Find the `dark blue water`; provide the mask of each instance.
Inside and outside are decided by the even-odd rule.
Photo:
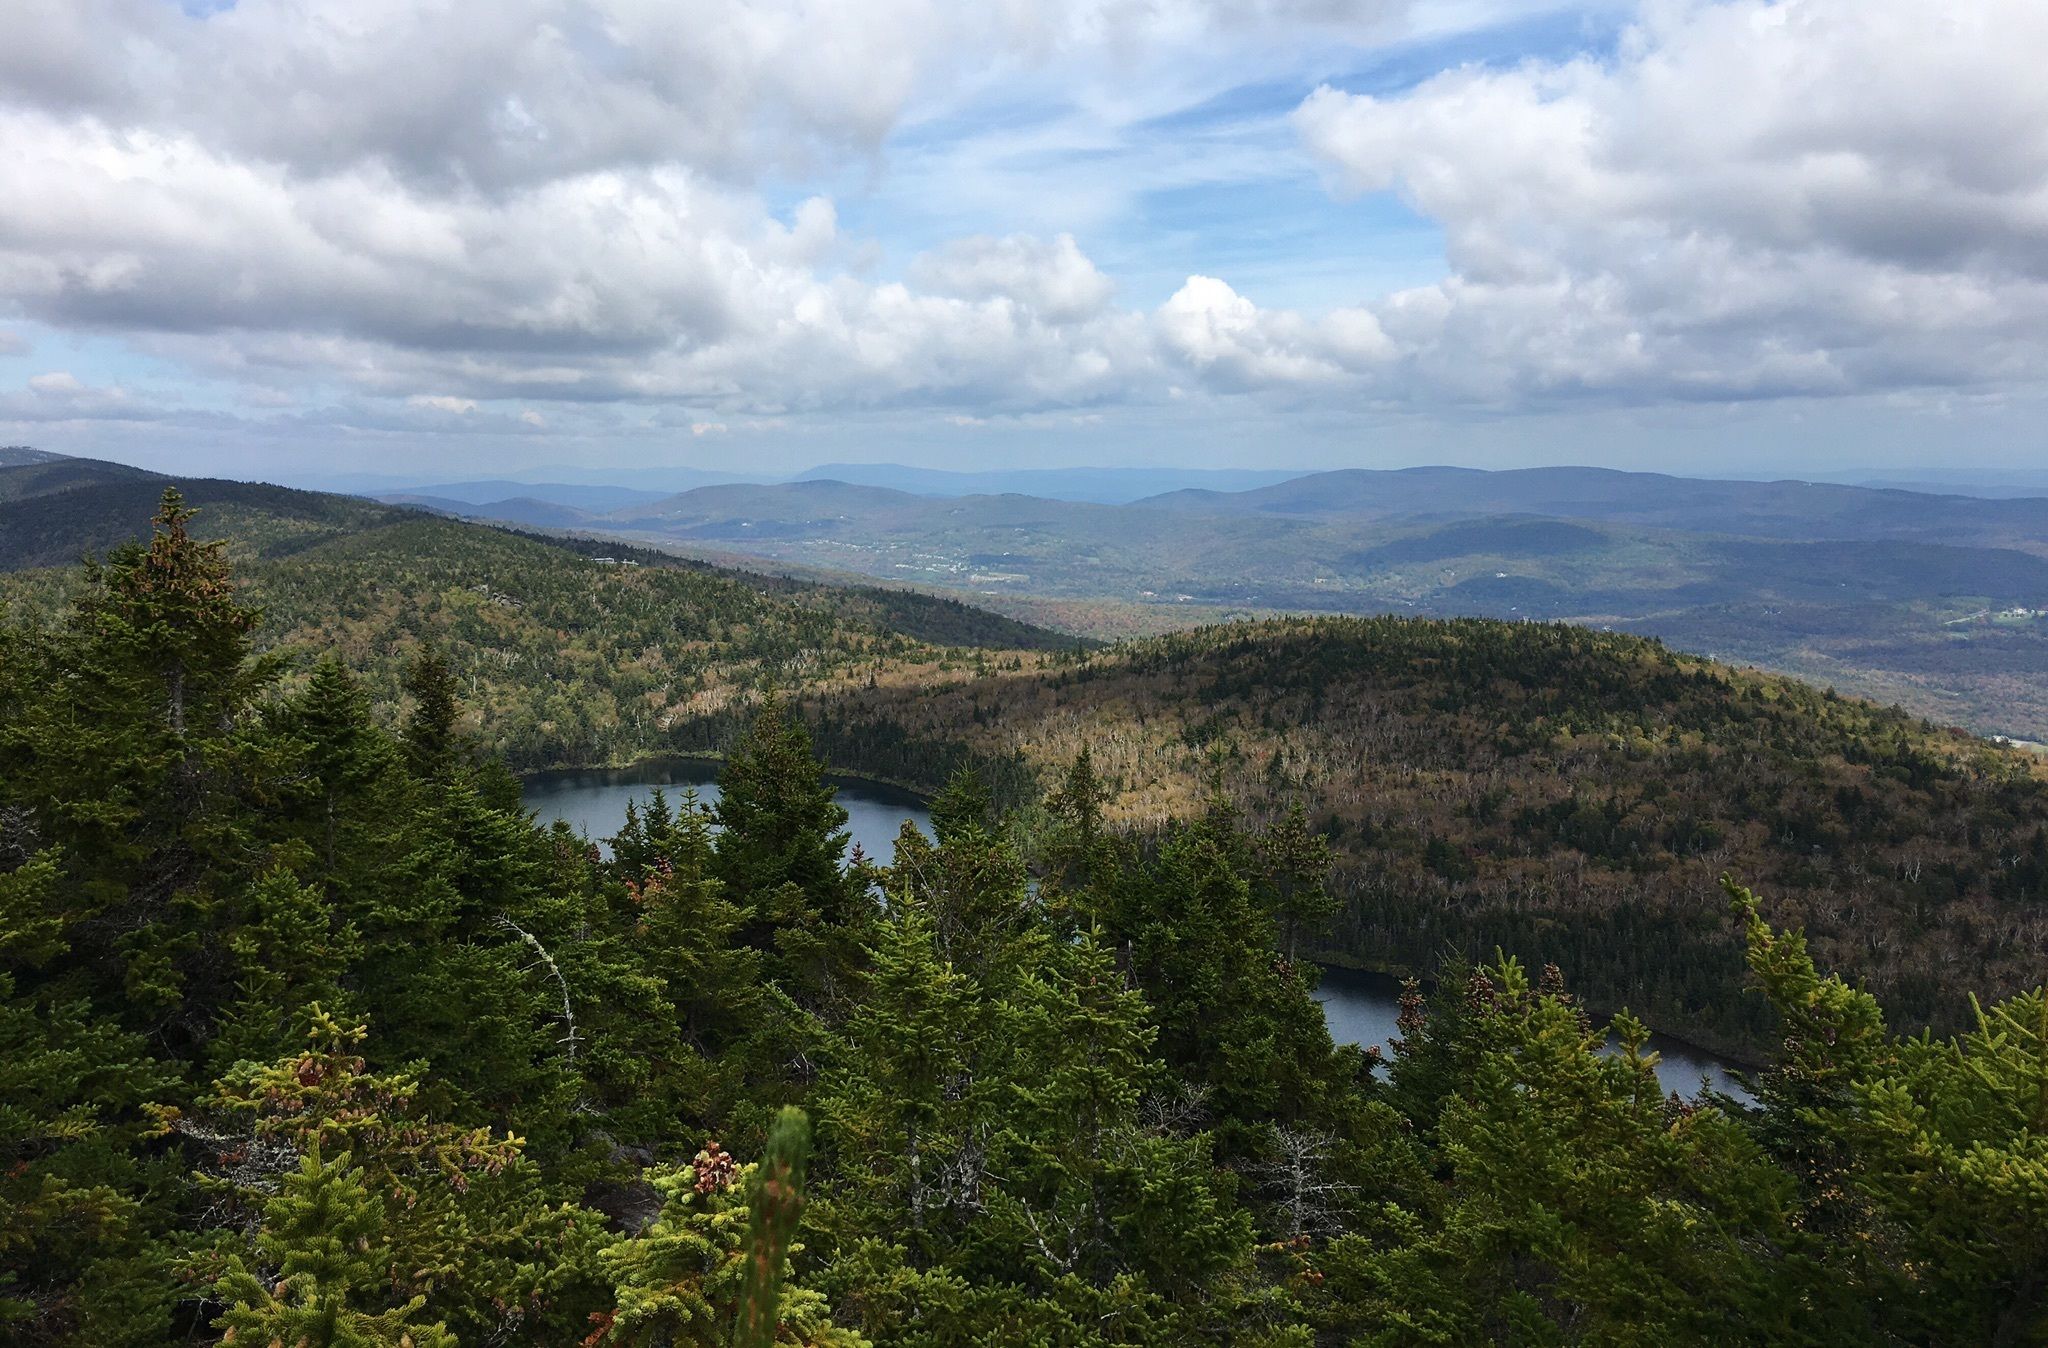
[[[597,843],[622,826],[628,801],[644,804],[656,787],[667,791],[673,805],[692,787],[704,803],[716,802],[718,762],[676,758],[626,767],[531,774],[524,782],[524,803],[544,824],[561,818]],[[1333,1037],[1340,1043],[1385,1045],[1395,1035],[1399,982],[1383,975],[1333,968],[1327,970],[1317,994]],[[887,864],[903,821],[910,820],[929,833],[929,812],[915,795],[879,784],[850,778],[835,779],[838,803],[848,811],[851,842],[873,859]],[[1746,1096],[1729,1075],[1729,1065],[1703,1051],[1664,1036],[1652,1036],[1651,1045],[1660,1055],[1658,1078],[1667,1087],[1689,1097],[1698,1092],[1703,1075],[1715,1089]]]

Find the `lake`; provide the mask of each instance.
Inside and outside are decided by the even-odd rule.
[[[1387,975],[1328,966],[1315,996],[1322,1005],[1332,1035],[1338,1042],[1380,1046],[1384,1050],[1397,1032],[1399,980]],[[1700,1048],[1662,1034],[1652,1034],[1647,1047],[1660,1055],[1655,1071],[1664,1087],[1688,1098],[1697,1094],[1703,1076],[1712,1088],[1746,1101],[1752,1098],[1731,1075],[1732,1065]]]
[[[560,818],[597,843],[615,833],[623,823],[628,801],[644,804],[656,788],[665,790],[673,806],[687,789],[695,788],[702,803],[715,803],[720,795],[715,781],[722,764],[712,760],[676,759],[641,763],[627,768],[553,771],[531,774],[522,780],[525,807],[538,813],[543,825]],[[910,818],[929,833],[929,813],[920,798],[908,792],[860,779],[834,778],[838,804],[847,811],[851,845],[860,846],[869,856],[885,864],[892,859],[894,843],[903,822]]]
[[[716,777],[721,765],[711,760],[675,759],[644,763],[625,768],[556,771],[532,774],[524,779],[524,803],[544,824],[560,818],[596,842],[620,828],[628,801],[644,802],[658,786],[674,800],[693,787],[705,804],[718,800]],[[1384,1046],[1396,1034],[1399,982],[1389,976],[1329,967],[1316,994],[1337,1042]],[[833,778],[839,804],[848,811],[850,840],[878,862],[889,863],[900,827],[907,818],[929,833],[929,814],[923,801],[910,792],[855,778]],[[1662,1035],[1652,1035],[1651,1045],[1660,1055],[1657,1073],[1665,1087],[1688,1097],[1696,1093],[1703,1075],[1715,1089],[1748,1098],[1729,1075],[1729,1065],[1700,1049]]]

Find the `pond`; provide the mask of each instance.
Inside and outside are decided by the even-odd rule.
[[[1329,966],[1315,995],[1322,1004],[1332,1036],[1340,1043],[1386,1046],[1396,1034],[1400,980],[1381,974]],[[1664,1035],[1652,1034],[1648,1047],[1660,1056],[1655,1070],[1664,1087],[1688,1098],[1697,1094],[1703,1077],[1711,1087],[1745,1101],[1752,1098],[1731,1075],[1734,1065],[1697,1047]]]
[[[532,774],[523,779],[525,808],[538,812],[543,825],[560,818],[599,844],[622,826],[628,801],[644,804],[656,788],[665,790],[673,806],[687,789],[695,788],[702,803],[714,803],[719,796],[716,779],[722,764],[708,759],[670,759],[643,763],[624,768],[555,771]],[[913,820],[929,834],[929,813],[921,799],[908,792],[860,779],[833,778],[838,804],[848,812],[849,841],[883,864],[891,860],[895,840],[905,819]]]
[[[524,803],[544,824],[560,818],[599,844],[622,825],[628,801],[644,803],[657,787],[666,791],[673,802],[692,787],[705,804],[717,801],[718,761],[670,758],[614,769],[568,770],[533,774],[524,779]],[[1339,1042],[1384,1046],[1396,1034],[1399,982],[1388,976],[1333,967],[1326,969],[1317,994],[1333,1037]],[[887,864],[902,823],[908,818],[929,834],[929,813],[923,801],[910,792],[857,778],[834,777],[838,803],[848,812],[851,841],[876,860]],[[1700,1049],[1663,1035],[1652,1035],[1651,1045],[1662,1057],[1656,1070],[1665,1087],[1688,1097],[1696,1093],[1703,1075],[1714,1088],[1744,1099],[1749,1097],[1730,1076],[1730,1065]]]

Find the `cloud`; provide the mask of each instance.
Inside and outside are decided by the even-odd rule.
[[[228,403],[287,427],[444,434],[613,434],[621,427],[743,427],[899,408],[950,426],[1237,398],[1256,408],[1518,409],[1590,401],[1622,406],[2038,385],[2048,361],[2048,11],[2031,0],[1940,6],[1924,0],[1653,0],[1607,56],[1463,67],[1375,97],[1324,86],[1253,141],[1180,135],[1173,117],[1246,81],[1333,68],[1326,53],[1517,6],[1305,0],[1060,0],[987,6],[913,0],[823,6],[795,0],[509,0],[482,9],[448,0],[250,0],[199,18],[161,0],[29,0],[0,53],[0,313],[62,333],[119,341],[157,362],[236,387]],[[1085,249],[1067,216],[1112,213],[1124,160],[1088,154],[1098,119],[1190,143],[1144,190],[1172,196],[1218,179],[1271,182],[1274,146],[1307,184],[1319,168],[1339,198],[1392,192],[1442,230],[1448,269],[1430,285],[1290,307],[1258,304],[1261,281],[1160,246],[1186,280],[1155,308],[1136,307],[1129,240]],[[889,174],[900,143],[972,113],[999,135],[1016,90],[1057,84],[1064,110],[1047,134],[1079,184],[1033,181],[1032,229],[971,211],[1018,198],[958,179],[943,152],[919,161],[936,220],[915,242],[863,235],[818,183]],[[79,387],[14,394],[20,415],[139,416],[137,395]]]
[[[908,277],[912,283],[934,293],[972,300],[1005,299],[1018,303],[1038,318],[1054,324],[1074,323],[1100,314],[1111,300],[1115,287],[1080,250],[1072,235],[1063,233],[1050,241],[1020,234],[999,238],[980,236],[958,240],[914,260]]]
[[[0,421],[39,423],[98,420],[153,421],[181,414],[176,408],[144,406],[119,386],[92,386],[67,370],[41,372],[26,379],[23,391],[10,394],[0,393]]]
[[[28,390],[36,394],[54,398],[67,399],[85,392],[85,385],[68,371],[53,371],[31,376],[27,381]]]
[[[0,357],[6,357],[30,354],[33,349],[32,344],[20,334],[5,330],[0,330]]]
[[[1983,0],[1959,7],[1910,0],[1652,3],[1609,58],[1449,71],[1390,98],[1319,89],[1295,114],[1298,130],[1344,193],[1394,191],[1444,229],[1452,275],[1374,306],[1384,330],[1414,361],[1409,397],[1514,401],[1593,394],[1641,399],[1735,399],[2039,379],[2048,362],[2048,86],[2037,73],[2048,44],[2048,9],[2030,0]]]
[[[1168,351],[1226,391],[1336,384],[1370,376],[1397,353],[1372,313],[1359,309],[1338,310],[1314,320],[1286,310],[1261,310],[1220,279],[1194,275],[1157,311],[1156,322],[1161,343]]]
[[[414,395],[407,400],[409,406],[427,411],[444,413],[452,415],[466,415],[477,411],[476,400],[446,395]]]

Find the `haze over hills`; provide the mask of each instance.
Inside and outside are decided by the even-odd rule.
[[[530,477],[443,481],[363,474],[301,476],[293,485],[370,495],[387,500],[450,500],[479,506],[527,498],[599,512],[705,486],[831,480],[935,496],[1018,493],[1056,499],[1118,504],[1181,489],[1241,490],[1283,482],[1301,473],[1286,470],[1153,467],[1089,467],[964,471],[881,463],[827,463],[793,474],[753,474],[686,468],[600,469],[572,466],[546,469]]]
[[[261,518],[254,534],[278,543],[347,520],[356,528],[394,506],[661,548],[691,555],[925,589],[1094,638],[1167,630],[1221,617],[1281,613],[1409,613],[1569,621],[1659,636],[1684,649],[1795,674],[1989,734],[2048,740],[2048,498],[1985,499],[1833,484],[1707,480],[1579,468],[1504,471],[1432,468],[1320,473],[1232,492],[1190,487],[1121,504],[1010,494],[937,495],[825,478],[709,485],[670,495],[590,484],[524,484],[508,479],[442,486],[482,498],[504,489],[555,493],[476,501],[453,496],[402,495],[382,504],[211,479],[193,488],[207,504]],[[116,541],[116,510],[80,499],[14,514],[0,540],[0,565],[56,565]],[[8,473],[0,498],[93,485],[122,490],[129,515],[153,494],[158,476],[122,465],[42,456]]]
[[[1684,648],[1813,678],[1987,733],[2048,739],[2048,498],[1999,500],[1798,481],[1707,480],[1582,468],[1510,470],[1424,469],[1319,473],[1240,491],[1189,488],[1119,504],[988,494],[940,497],[830,480],[706,487],[601,513],[519,500],[466,508],[468,513],[706,553],[737,554],[947,590],[1005,610],[1103,637],[1168,628],[1234,614],[1394,612],[1564,620],[1658,635]]]

